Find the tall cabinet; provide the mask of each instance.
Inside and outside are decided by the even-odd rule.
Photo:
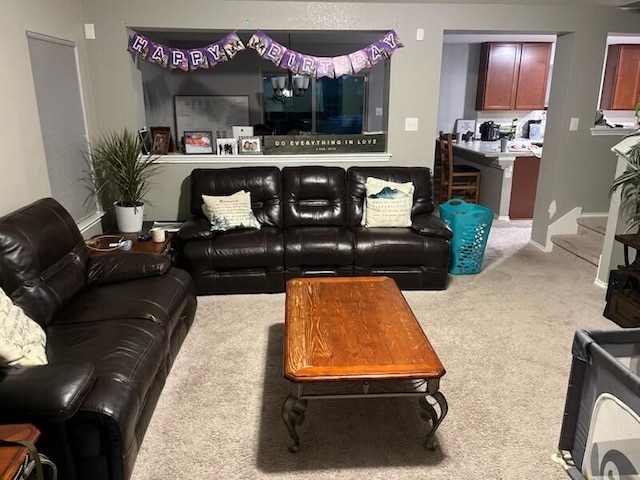
[[[631,110],[635,109],[635,105],[640,101],[640,45],[636,44],[620,44],[609,46],[604,76],[600,108],[606,110]]]
[[[544,108],[549,70],[552,43],[482,43],[476,103],[476,110],[540,110]]]

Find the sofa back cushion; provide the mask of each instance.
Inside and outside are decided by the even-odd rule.
[[[85,288],[89,253],[81,234],[72,217],[58,202],[51,198],[42,199],[0,218],[0,285],[15,304],[20,306],[28,316],[44,327],[48,325],[56,313],[63,307],[81,290]]]
[[[223,195],[230,195],[242,190],[250,192],[253,213],[262,226],[269,226],[282,227],[281,187],[280,178],[280,170],[276,167],[236,167],[232,168],[212,169],[194,169],[190,175],[191,189],[191,197],[190,210],[194,216],[205,217],[202,208],[202,195],[216,196]]]
[[[344,226],[346,219],[346,175],[344,169],[337,167],[312,166],[286,167],[282,169],[283,208],[284,227],[309,225],[316,226]]]
[[[347,221],[348,226],[359,226],[361,222],[366,194],[366,181],[368,177],[372,177],[399,183],[412,182],[415,190],[413,196],[414,200],[411,212],[411,217],[423,213],[430,213],[434,211],[432,180],[430,169],[426,167],[350,167],[347,172],[347,186],[348,206]]]

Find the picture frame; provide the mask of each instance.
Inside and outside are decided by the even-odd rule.
[[[472,119],[456,119],[456,133],[460,133],[465,134],[470,131],[475,134],[476,120]]]
[[[150,131],[151,135],[151,154],[166,154],[170,151],[171,143],[171,133],[169,127],[151,127]]]
[[[152,138],[150,133],[147,128],[143,128],[137,131],[142,145],[142,154],[147,155],[151,153],[152,149]]]
[[[184,131],[183,136],[184,152],[186,155],[193,154],[213,154],[213,136],[211,131]]]
[[[235,138],[216,138],[216,155],[238,155],[238,140]]]
[[[263,150],[262,145],[262,141],[261,137],[255,136],[250,137],[240,137],[238,143],[239,154],[245,155],[256,154],[262,154]]]

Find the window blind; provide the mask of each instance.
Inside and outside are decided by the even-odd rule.
[[[91,172],[85,156],[88,149],[86,124],[80,85],[75,43],[27,31],[27,38],[47,167],[52,196],[66,208],[79,226],[88,225],[93,219],[97,219],[99,211],[95,197],[92,193]]]

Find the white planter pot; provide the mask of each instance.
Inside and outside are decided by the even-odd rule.
[[[120,206],[115,203],[114,204],[117,222],[119,231],[123,233],[133,233],[142,231],[143,219],[143,212],[144,204],[136,207],[126,207]]]

